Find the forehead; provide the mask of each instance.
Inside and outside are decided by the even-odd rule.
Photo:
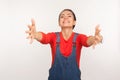
[[[62,12],[61,11],[61,15],[66,15],[64,14],[71,15],[72,15],[72,12],[67,10],[66,10]]]

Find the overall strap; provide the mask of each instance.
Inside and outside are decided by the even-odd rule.
[[[56,36],[57,34],[56,41],[58,45],[60,42],[60,36],[59,32],[55,32]]]
[[[59,43],[60,43],[60,36],[59,32],[55,32],[56,36],[57,34],[56,42]],[[76,39],[78,35],[78,33],[75,33],[74,37],[72,42],[75,43],[76,43]]]
[[[76,39],[78,35],[78,33],[75,33],[73,40],[73,42],[76,42]]]
[[[76,45],[76,39],[78,35],[78,33],[75,33],[74,36],[72,43],[73,43],[73,47],[77,46]]]

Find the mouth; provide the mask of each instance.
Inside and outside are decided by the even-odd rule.
[[[63,23],[70,23],[70,21],[63,21]]]

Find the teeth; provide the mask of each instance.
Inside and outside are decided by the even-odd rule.
[[[70,23],[70,21],[65,21],[62,23]]]

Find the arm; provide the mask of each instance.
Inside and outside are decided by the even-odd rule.
[[[93,36],[88,37],[87,42],[87,43],[90,47],[92,44],[93,48],[94,48],[96,44],[97,44],[101,43],[103,38],[100,33],[99,25],[97,25],[95,31],[95,35]]]

